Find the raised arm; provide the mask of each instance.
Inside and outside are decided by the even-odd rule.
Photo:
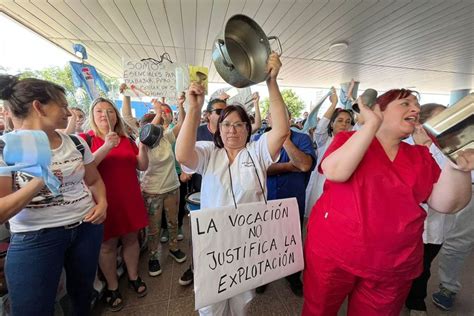
[[[162,118],[163,112],[161,108],[161,107],[163,103],[162,103],[156,99],[152,99],[151,102],[152,105],[155,112],[155,115],[151,123],[155,125],[160,124],[160,119]]]
[[[138,146],[139,152],[137,156],[137,169],[141,171],[146,171],[148,168],[149,161],[148,154],[148,147],[142,143],[140,142],[139,141]]]
[[[338,98],[334,87],[332,87],[331,90],[330,100],[331,104],[324,115],[324,117],[330,120],[336,108],[338,100]]]
[[[252,98],[254,106],[255,111],[255,115],[254,120],[255,118],[255,123],[252,124],[252,133],[254,133],[261,128],[262,124],[261,115],[259,107],[259,97],[260,99],[258,92],[255,92],[252,94]]]
[[[134,133],[138,133],[138,129],[136,125],[136,120],[133,116],[131,108],[131,100],[130,96],[125,95],[125,90],[128,89],[127,85],[124,83],[120,85],[119,90],[122,95],[122,106],[121,111],[122,117],[126,124],[132,129]]]
[[[355,86],[355,81],[352,77],[347,93],[347,99],[351,101],[353,103],[355,101],[352,95],[353,95],[353,90]]]
[[[299,149],[291,140],[289,136],[285,142],[284,142],[283,146],[289,157],[292,164],[296,167],[298,172],[306,172],[310,170],[313,164],[313,160],[312,156]]]
[[[126,89],[128,89],[127,85],[124,83],[120,85],[119,90],[122,95],[122,104],[121,113],[123,118],[128,117],[133,117],[131,109],[131,100],[130,96],[127,96],[124,94]]]
[[[382,122],[382,114],[378,105],[375,106],[373,111],[360,102],[359,105],[361,113],[366,121],[362,128],[356,132],[339,148],[324,159],[321,165],[325,176],[328,180],[336,182],[344,182],[349,179],[359,164],[366,152]]]
[[[272,53],[269,58],[267,65],[267,69],[269,73],[269,76],[267,80],[267,85],[269,93],[269,102],[270,104],[269,109],[272,119],[272,130],[268,134],[267,139],[269,152],[272,158],[276,159],[285,140],[288,136],[290,132],[288,115],[286,106],[280,92],[277,81],[277,78],[281,65],[280,59],[276,53]]]
[[[175,152],[177,161],[188,168],[195,169],[198,164],[198,156],[195,148],[198,128],[200,123],[201,111],[204,101],[204,90],[202,86],[196,83],[192,83],[188,90],[187,95],[189,106],[187,115],[186,115],[176,142]]]
[[[178,98],[178,120],[176,125],[174,126],[173,131],[175,137],[178,137],[180,131],[184,121],[186,115],[184,107],[184,103],[186,99],[184,93]]]
[[[34,178],[25,186],[18,190],[14,192],[12,190],[12,177],[8,177],[0,176],[0,223],[3,224],[22,210],[37,194],[44,186],[44,182],[42,178]]]
[[[431,194],[428,200],[428,205],[435,210],[442,213],[452,213],[460,210],[468,204],[472,196],[471,176],[471,172],[474,168],[474,149],[468,149],[459,154],[456,166],[449,161],[446,161],[438,181],[434,186]]]
[[[294,166],[291,162],[287,162],[285,163],[275,163],[271,164],[267,170],[267,175],[270,176],[276,175],[284,173],[295,172],[299,172],[300,170]]]
[[[63,131],[64,133],[69,134],[75,134],[76,132],[76,128],[77,118],[76,114],[73,110],[69,110],[71,114],[71,115],[69,118],[67,127]]]

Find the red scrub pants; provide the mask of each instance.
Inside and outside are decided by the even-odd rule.
[[[316,255],[308,248],[306,250],[306,263],[304,273],[304,304],[302,314],[304,316],[336,316],[340,308],[346,297],[348,297],[348,316],[399,316],[401,310],[411,287],[412,280],[405,280],[395,279],[380,281],[361,278],[340,268],[334,260]]]

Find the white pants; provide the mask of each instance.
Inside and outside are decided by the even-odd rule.
[[[459,281],[459,277],[464,263],[466,259],[470,254],[474,246],[474,195],[469,204],[462,210],[456,214],[453,227],[448,231],[440,253],[439,262],[439,276],[441,285],[451,291],[456,293],[460,291],[461,285]]]
[[[249,303],[253,299],[254,295],[254,290],[248,291],[235,296],[228,299],[199,309],[199,315],[202,316],[246,316]]]

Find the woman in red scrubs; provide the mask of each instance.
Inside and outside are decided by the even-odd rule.
[[[319,167],[326,177],[323,194],[315,205],[310,217],[305,247],[304,298],[303,315],[336,315],[343,301],[348,297],[348,315],[399,315],[413,280],[422,272],[423,244],[422,240],[423,224],[426,214],[419,204],[426,201],[433,209],[444,212],[455,212],[467,204],[471,195],[470,171],[474,165],[474,150],[469,150],[460,154],[456,165],[449,163],[441,171],[425,146],[414,146],[400,141],[412,133],[418,121],[420,107],[417,98],[411,90],[395,89],[387,92],[379,97],[373,111],[362,104],[361,111],[366,124],[356,132],[342,132],[335,136]]]

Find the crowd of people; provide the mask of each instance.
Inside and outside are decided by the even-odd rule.
[[[183,221],[187,212],[184,198],[189,192],[200,192],[202,209],[296,197],[301,225],[307,231],[304,246],[305,270],[286,277],[293,293],[304,298],[303,315],[335,315],[348,297],[348,315],[398,315],[405,304],[415,316],[426,312],[427,284],[433,259],[440,253],[440,290],[431,297],[434,303],[447,310],[452,307],[456,293],[460,290],[459,273],[474,244],[474,221],[472,195],[474,150],[460,152],[455,164],[445,158],[419,124],[446,108],[438,103],[420,106],[417,92],[405,89],[391,89],[377,98],[375,107],[371,108],[359,101],[360,114],[351,111],[353,80],[348,96],[337,96],[335,88],[329,92],[330,105],[309,134],[300,130],[306,122],[298,120],[295,127],[276,82],[282,64],[276,53],[269,56],[267,85],[270,103],[266,124],[262,126],[259,113],[252,119],[241,104],[227,104],[225,93],[207,103],[203,120],[201,109],[205,102],[204,88],[193,82],[185,94],[179,96],[177,117],[164,99],[152,99],[153,111],[139,119],[133,117],[130,98],[124,95],[121,112],[110,99],[96,98],[86,113],[80,108],[68,108],[64,88],[48,81],[0,74],[0,99],[4,101],[4,133],[13,133],[26,139],[28,131],[38,131],[37,137],[48,141],[51,154],[50,170],[60,182],[58,194],[52,192],[45,179],[26,168],[10,171],[11,163],[1,154],[6,145],[0,140],[0,218],[2,223],[8,222],[11,236],[5,269],[13,315],[52,315],[61,271],[66,270],[67,290],[76,315],[88,315],[98,267],[106,282],[104,299],[110,311],[120,311],[124,306],[117,274],[117,255],[122,256],[126,266],[128,284],[139,298],[147,295],[147,285],[139,275],[140,231],[146,230],[148,274],[154,278],[162,274],[159,242],[169,242],[169,256],[178,263],[192,262],[178,281],[183,287],[193,283],[192,259],[180,249],[178,241],[183,240]],[[199,310],[200,315],[246,315],[250,301],[267,286],[261,286]],[[150,147],[139,140],[140,130],[148,124],[159,126],[163,133],[160,142]],[[259,112],[259,95],[252,96],[255,110]],[[347,99],[349,106],[339,106],[341,97]],[[20,141],[14,145],[24,150]]]

